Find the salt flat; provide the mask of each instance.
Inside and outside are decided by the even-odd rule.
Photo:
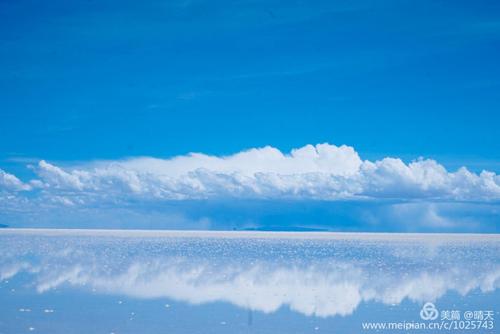
[[[0,235],[7,235],[11,234],[20,235],[63,236],[93,236],[147,238],[183,238],[187,237],[194,238],[244,238],[311,239],[320,239],[343,240],[347,239],[366,240],[443,240],[470,241],[474,240],[487,241],[500,241],[500,234],[458,233],[383,233],[361,232],[301,232],[279,231],[224,231],[202,230],[143,230],[139,229],[135,230],[101,229],[52,229],[42,228],[38,229],[34,228],[5,228],[0,230]]]
[[[341,327],[347,332],[359,332],[362,322],[395,319],[420,322],[420,310],[425,303],[433,301],[439,310],[480,311],[498,310],[500,297],[500,236],[489,234],[422,234],[236,231],[106,230],[96,229],[8,229],[0,229],[0,301],[0,333],[19,333],[29,331],[59,333],[97,333],[246,333],[315,333],[324,329],[327,333]]]

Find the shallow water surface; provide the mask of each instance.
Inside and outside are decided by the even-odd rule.
[[[495,333],[495,322],[499,316],[500,304],[500,238],[494,235],[439,235],[225,232],[92,231],[88,230],[5,230],[0,230],[0,245],[3,253],[0,262],[0,333],[304,333],[414,332],[433,333],[443,330],[473,333]]]

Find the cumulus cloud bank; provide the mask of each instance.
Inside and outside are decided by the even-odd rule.
[[[35,193],[35,197],[45,201],[67,205],[77,205],[96,201],[159,200],[211,199],[230,198],[257,199],[311,199],[315,200],[396,199],[416,199],[462,201],[496,201],[500,199],[500,176],[492,172],[484,171],[478,174],[471,172],[464,167],[452,172],[434,160],[422,159],[407,163],[397,158],[386,158],[376,161],[362,160],[353,147],[320,144],[301,147],[286,154],[273,147],[256,148],[227,156],[214,156],[196,153],[165,159],[145,157],[122,160],[91,162],[78,165],[62,167],[42,160],[33,168],[37,176],[34,180],[23,182],[15,176],[0,170],[0,194],[13,200]]]

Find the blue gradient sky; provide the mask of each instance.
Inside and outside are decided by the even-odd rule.
[[[0,223],[34,226],[44,220],[47,226],[59,226],[70,216],[81,225],[101,226],[103,220],[117,220],[115,226],[137,226],[137,221],[154,226],[176,227],[186,224],[198,228],[210,220],[210,228],[280,228],[287,225],[324,228],[338,230],[449,230],[498,232],[499,211],[496,194],[483,201],[466,188],[497,192],[500,167],[500,61],[500,1],[219,1],[167,1],[65,0],[43,1],[9,0],[0,2],[0,169],[26,182],[35,177],[43,180],[24,185],[3,173],[6,198],[14,191],[19,201],[1,206]],[[391,155],[408,162],[421,156],[437,160],[451,172],[463,165],[478,175],[484,168],[497,174],[482,176],[482,186],[469,180],[462,192],[470,200],[463,204],[458,196],[447,203],[423,200],[416,204],[407,193],[398,200],[366,202],[257,202],[210,201],[206,203],[128,203],[123,207],[86,207],[73,210],[61,204],[60,211],[19,208],[20,203],[42,205],[49,193],[51,200],[70,203],[63,196],[79,199],[83,194],[62,189],[58,182],[70,182],[79,176],[62,174],[52,165],[43,165],[50,170],[45,177],[25,166],[43,159],[57,166],[92,166],[92,161],[113,160],[137,156],[165,158],[196,151],[219,156],[270,145],[286,153],[295,148],[323,142],[354,147],[362,159],[378,160]],[[177,223],[163,224],[173,216],[179,218]],[[418,226],[401,226],[416,221]]]
[[[220,1],[216,2],[192,1],[53,1],[49,2],[20,0],[0,2],[0,104],[1,116],[0,167],[10,168],[12,158],[41,158],[60,161],[97,159],[144,155],[164,157],[194,151],[216,154],[229,154],[245,148],[272,145],[285,151],[309,143],[327,142],[353,145],[365,159],[392,155],[410,159],[420,156],[436,158],[448,166],[468,165],[472,170],[499,170],[500,144],[497,131],[500,123],[500,3],[496,1],[342,1],[338,2]]]

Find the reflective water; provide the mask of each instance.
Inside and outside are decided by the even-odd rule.
[[[490,327],[500,315],[500,238],[492,235],[401,235],[302,233],[106,231],[19,231],[0,229],[0,333],[303,333],[341,333],[376,332],[375,328],[362,330],[366,323],[402,322],[416,326],[420,323],[476,320],[484,327],[464,332],[495,333],[494,327]],[[426,302],[433,302],[437,310],[436,319],[422,319],[420,312]],[[419,329],[419,333],[436,333],[437,329]]]

